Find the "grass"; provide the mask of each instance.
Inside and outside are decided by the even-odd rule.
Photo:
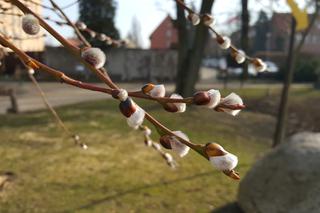
[[[85,151],[75,147],[70,139],[62,137],[60,129],[53,123],[50,115],[45,111],[16,115],[2,115],[0,127],[0,171],[10,171],[16,174],[16,179],[0,195],[0,212],[144,212],[208,212],[236,199],[238,184],[213,168],[207,161],[196,153],[192,152],[183,159],[175,157],[179,164],[178,170],[171,170],[154,150],[144,146],[143,137],[140,132],[136,132],[127,127],[125,120],[118,112],[117,103],[109,100],[58,108],[58,112],[66,123],[68,127],[81,135],[84,142],[89,145],[89,149]],[[240,161],[238,169],[243,177],[255,160],[269,148],[274,124],[274,120],[271,116],[252,112],[243,112],[236,118],[209,110],[192,107],[183,115],[169,114],[154,105],[146,107],[150,113],[174,130],[181,130],[187,133],[191,140],[198,143],[218,142],[231,152],[239,156]],[[153,138],[157,141],[157,136],[154,131]],[[140,102],[145,107],[147,102]]]

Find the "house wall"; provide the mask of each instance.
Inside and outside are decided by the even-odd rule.
[[[110,50],[107,54],[107,62],[106,67],[110,76],[115,80],[120,81],[134,81],[138,80],[149,81],[173,81],[176,75],[177,59],[177,52],[173,50],[154,50],[128,49],[121,48],[119,49]],[[76,77],[87,79],[91,78],[95,75],[86,70],[68,51],[61,47],[47,47],[44,56],[45,63],[50,66],[65,72],[67,74]]]
[[[155,30],[150,37],[151,47],[151,49],[169,49],[175,46],[178,42],[178,33],[176,29],[170,16],[167,16],[163,21]]]
[[[6,11],[7,14],[0,14],[0,18],[1,22],[3,22],[0,26],[1,32],[10,37],[13,38],[13,42],[17,47],[26,52],[40,52],[44,50],[45,43],[42,30],[38,35],[32,36],[27,35],[22,29],[21,24],[21,16],[23,14],[19,9],[4,1],[1,1],[0,3],[3,8],[11,8]],[[22,0],[28,7],[38,14],[42,14],[42,7],[37,4],[42,4],[42,0],[33,0],[34,4],[30,1]],[[20,15],[20,16],[13,15],[11,14],[16,14]],[[6,51],[10,51],[9,49]]]

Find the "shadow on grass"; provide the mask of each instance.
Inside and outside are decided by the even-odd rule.
[[[236,202],[232,203],[231,203],[224,206],[218,209],[213,210],[211,213],[244,213],[240,208]]]
[[[206,176],[210,176],[214,175],[215,176],[219,174],[218,172],[212,172],[212,170],[210,170],[210,171],[189,176],[169,181],[164,182],[160,182],[152,184],[148,184],[143,186],[137,187],[121,192],[115,194],[110,196],[105,197],[100,199],[94,200],[87,204],[81,206],[75,209],[63,211],[66,213],[76,212],[80,210],[89,209],[94,207],[98,205],[100,205],[118,198],[126,195],[136,193],[142,190],[148,189],[156,187],[162,187],[160,186],[175,184],[181,182],[195,179],[200,178]]]

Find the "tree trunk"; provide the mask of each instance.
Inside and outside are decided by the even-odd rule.
[[[279,109],[277,122],[275,135],[274,138],[273,147],[277,146],[278,144],[282,143],[283,140],[285,136],[288,110],[288,98],[290,86],[291,83],[293,78],[294,69],[293,64],[295,63],[294,50],[296,21],[295,20],[293,16],[292,18],[291,31],[290,37],[289,50],[287,58],[287,71],[285,75],[285,78],[283,87]]]
[[[248,4],[248,0],[242,0],[242,5],[241,24],[242,22],[241,31],[241,46],[242,50],[246,53],[248,53],[249,47],[249,17]],[[243,71],[241,77],[241,86],[242,88],[245,82],[248,78],[248,63],[246,62],[242,65]]]
[[[185,72],[187,65],[185,62],[187,58],[187,54],[189,49],[190,36],[188,32],[187,25],[187,20],[185,14],[185,10],[177,3],[176,2],[177,14],[177,21],[176,25],[178,30],[178,39],[179,43],[178,48],[178,62],[176,82],[176,92],[181,94],[183,93],[181,88],[183,88],[184,80],[183,76]]]
[[[208,39],[208,28],[202,24],[199,24],[196,28],[196,32],[194,38],[190,39],[190,33],[187,29],[185,24],[183,28],[178,28],[179,32],[179,54],[178,71],[176,85],[176,92],[184,96],[192,95],[195,90],[195,85],[198,79],[198,76],[201,65],[204,48],[206,43]],[[210,13],[213,5],[214,0],[203,0],[202,3],[200,13],[202,14],[206,13]],[[185,15],[182,19],[181,11],[179,14],[179,7],[177,4],[178,21],[178,25],[185,23]]]
[[[295,60],[299,57],[301,50],[308,35],[314,26],[317,19],[320,8],[320,0],[315,0],[315,11],[313,16],[308,27],[303,34],[302,38],[294,51],[293,52],[294,44],[295,24],[295,20],[292,16],[292,23],[290,43],[288,56],[287,63],[287,72],[285,78],[284,86],[282,92],[281,102],[280,103],[276,127],[274,139],[273,146],[274,147],[282,143],[285,136],[286,124],[287,111],[288,105],[288,97],[290,86],[293,76],[294,71],[293,67]]]

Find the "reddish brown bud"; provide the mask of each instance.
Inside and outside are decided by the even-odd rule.
[[[118,48],[121,47],[121,42],[119,41],[113,41],[112,43],[112,47]]]
[[[256,66],[261,66],[262,64],[262,60],[258,58],[254,58],[252,61],[253,65]]]
[[[125,117],[129,117],[136,111],[137,107],[135,103],[133,102],[131,98],[128,98],[124,101],[120,102],[119,107],[119,108],[121,112]]]
[[[199,15],[198,15],[194,13],[189,13],[187,17],[190,22],[194,25],[198,25],[200,22],[201,21]]]
[[[178,107],[174,104],[172,103],[166,103],[162,104],[164,109],[169,112],[170,112],[174,113],[179,111]]]
[[[207,145],[206,143],[205,151],[208,156],[209,157],[218,156],[222,156],[227,154],[227,153],[223,148],[223,147],[216,143],[208,143]]]
[[[171,136],[167,135],[163,135],[165,136],[160,137],[160,143],[164,148],[168,149],[172,149],[170,139],[171,141]]]
[[[120,91],[116,89],[112,90],[111,94],[113,98],[118,99],[118,98]]]
[[[149,147],[153,146],[152,145],[152,141],[146,138],[144,141],[145,145]]]
[[[149,83],[145,85],[144,85],[141,89],[144,94],[148,94],[155,86],[154,84]]]
[[[196,92],[193,96],[193,102],[197,105],[207,105],[210,101],[210,97],[208,93],[209,92],[202,91],[198,91],[200,92]]]
[[[216,39],[216,40],[220,45],[224,43],[225,41],[222,36],[220,36],[218,35]]]
[[[128,45],[128,41],[126,40],[121,40],[120,42],[121,46],[127,47],[126,46]]]
[[[225,36],[221,37],[223,36],[217,35],[217,38],[216,38],[218,45],[219,43],[220,48],[224,49],[228,49],[231,45],[231,41],[229,37]]]
[[[240,180],[240,176],[239,173],[233,170],[229,171],[223,171],[224,174],[235,180]]]
[[[208,26],[214,25],[215,20],[214,19],[212,16],[213,15],[208,14],[204,14],[202,17],[202,20],[205,25]]]
[[[255,68],[258,72],[264,72],[267,68],[267,64],[262,61],[262,60],[258,58],[254,58],[252,62]]]

